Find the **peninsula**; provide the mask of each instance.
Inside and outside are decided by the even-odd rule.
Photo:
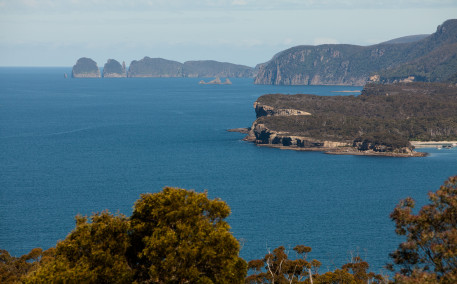
[[[251,141],[260,146],[276,147],[284,149],[322,151],[333,154],[374,155],[405,157],[413,157],[427,155],[421,152],[416,152],[410,141],[457,141],[457,88],[456,84],[436,83],[397,83],[395,84],[367,84],[359,96],[323,96],[299,94],[295,95],[272,94],[260,96],[254,104],[257,118],[249,129],[245,140]]]

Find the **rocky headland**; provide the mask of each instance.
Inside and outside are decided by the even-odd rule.
[[[423,81],[424,82],[442,82],[446,81],[457,82],[457,20],[453,19],[445,22],[437,28],[436,32],[430,35],[409,36],[369,46],[362,46],[343,44],[328,44],[316,46],[298,46],[282,51],[274,56],[270,61],[257,65],[257,73],[254,84],[292,85],[364,85],[370,81],[386,83]]]
[[[103,77],[108,78],[120,78],[127,77],[125,65],[124,61],[122,65],[117,61],[113,59],[109,59],[105,64],[103,70]]]
[[[89,58],[87,58],[83,57],[83,58],[78,59],[75,65],[73,66],[72,71],[72,77],[75,78],[100,78],[101,76],[100,71],[98,67],[96,62]]]
[[[258,145],[286,149],[312,151],[322,151],[333,154],[372,155],[403,157],[414,157],[427,155],[423,153],[414,151],[414,147],[409,141],[457,141],[457,86],[453,84],[435,83],[398,83],[389,85],[379,84],[370,84],[366,85],[360,96],[341,96],[289,95],[273,94],[259,97],[254,104],[257,118],[250,128],[232,130],[248,133],[245,140],[253,142]]]

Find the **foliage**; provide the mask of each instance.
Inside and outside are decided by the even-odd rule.
[[[29,253],[24,255],[20,257],[14,257],[9,254],[6,250],[0,250],[0,283],[19,283],[26,274],[37,269],[41,261],[45,262],[52,257],[53,250],[44,251],[40,248],[33,248]]]
[[[383,283],[387,280],[382,276],[371,272],[367,272],[369,265],[359,257],[353,258],[351,262],[344,265],[339,269],[327,272],[323,274],[319,274],[319,268],[321,265],[320,261],[314,259],[310,261],[307,260],[307,254],[311,252],[311,248],[303,245],[298,245],[293,248],[297,256],[295,260],[289,259],[285,248],[281,246],[268,253],[263,259],[253,260],[249,261],[248,268],[254,272],[246,278],[246,283],[250,284],[263,283],[276,283],[280,284],[293,283]]]
[[[445,183],[438,191],[429,193],[430,204],[424,205],[416,215],[412,211],[415,205],[414,199],[408,198],[400,202],[391,214],[391,218],[396,224],[396,234],[406,236],[406,241],[400,244],[397,250],[390,255],[394,263],[388,267],[392,270],[397,269],[396,281],[403,283],[412,283],[416,281],[426,282],[457,283],[457,175],[448,179]]]
[[[29,276],[26,282],[31,283],[46,283],[53,282],[63,283],[70,280],[79,283],[130,283],[133,279],[133,272],[127,263],[126,252],[129,245],[129,221],[125,216],[121,215],[115,216],[106,211],[91,216],[91,223],[89,223],[86,217],[76,216],[76,228],[69,234],[65,240],[58,243],[55,252],[55,259],[42,266],[34,273]]]
[[[69,281],[79,283],[242,283],[246,274],[246,262],[238,256],[240,248],[238,241],[231,234],[229,225],[223,220],[230,215],[230,209],[226,203],[218,199],[212,200],[208,199],[207,194],[167,187],[162,192],[151,194],[143,194],[135,204],[132,216],[128,218],[122,215],[113,215],[106,211],[92,215],[89,223],[87,217],[77,216],[75,229],[62,241],[58,243],[50,259],[37,261],[29,265],[25,263],[21,269],[4,276],[15,279],[28,273],[25,283],[65,283]],[[5,254],[1,254],[6,264],[4,271],[10,271],[15,260]],[[31,256],[23,256],[25,260],[35,258],[36,252]]]
[[[230,209],[226,203],[220,200],[209,200],[206,193],[200,193],[167,187],[162,192],[154,194],[143,194],[135,204],[134,211],[131,218],[133,267],[137,270],[139,280],[151,279],[155,283],[241,283],[246,273],[246,262],[238,256],[240,245],[232,235],[228,223],[224,220],[230,213]]]

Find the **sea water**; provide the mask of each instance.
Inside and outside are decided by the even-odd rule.
[[[210,198],[218,197],[227,202],[233,212],[228,220],[234,234],[242,243],[241,256],[247,260],[261,258],[270,250],[282,245],[289,249],[300,243],[314,248],[310,256],[323,262],[321,272],[338,267],[357,254],[369,262],[376,273],[389,261],[389,255],[403,239],[394,234],[394,225],[389,216],[398,201],[411,195],[422,207],[427,201],[427,192],[436,190],[450,176],[457,174],[457,149],[423,149],[431,154],[424,158],[404,158],[326,155],[318,152],[300,152],[258,147],[242,140],[243,134],[226,132],[228,128],[249,127],[255,119],[253,103],[260,95],[270,93],[333,95],[351,95],[339,91],[360,91],[362,87],[326,86],[272,86],[254,85],[252,79],[231,79],[234,85],[198,85],[200,79],[170,78],[65,79],[63,74],[72,72],[69,68],[0,68],[0,248],[18,256],[35,247],[50,248],[74,229],[74,218],[77,214],[88,215],[105,209],[130,215],[134,203],[142,193],[159,192],[165,185],[208,192]]]

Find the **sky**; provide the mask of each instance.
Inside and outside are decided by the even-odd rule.
[[[100,68],[110,58],[129,64],[146,56],[163,58],[183,62],[189,60],[214,60],[252,66],[269,60],[274,54],[288,48],[299,45],[338,44],[371,45],[402,36],[433,33],[446,19],[457,18],[457,0],[0,0],[0,66],[73,66],[79,57],[89,57],[95,60]]]

